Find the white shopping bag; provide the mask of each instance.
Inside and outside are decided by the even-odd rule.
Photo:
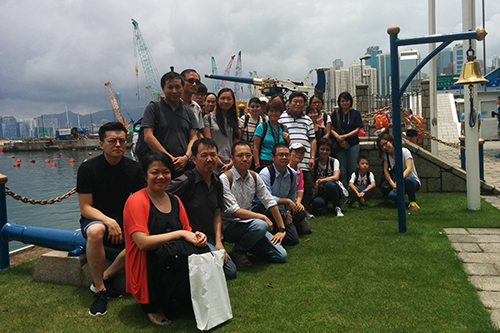
[[[191,296],[197,327],[199,330],[206,331],[214,327],[223,323],[232,318],[232,312],[226,282],[223,270],[224,256],[225,252],[222,250],[200,254],[193,254],[188,257],[189,273]]]

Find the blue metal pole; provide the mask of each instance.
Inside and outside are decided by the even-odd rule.
[[[402,139],[401,126],[400,103],[401,96],[399,86],[399,65],[398,42],[398,34],[400,30],[398,27],[392,27],[387,30],[390,35],[390,48],[391,70],[392,109],[394,146],[397,195],[398,218],[399,224],[399,232],[402,233],[406,232],[405,194],[403,172]]]
[[[466,170],[465,154],[465,150],[464,149],[460,149],[461,168],[462,170]],[[460,140],[460,145],[461,147],[465,147],[465,138],[463,137],[461,137]],[[463,138],[463,140],[461,139]]]
[[[5,185],[8,180],[7,176],[0,174],[0,230],[7,222],[7,210],[5,189]],[[3,270],[9,267],[10,265],[8,242],[1,237],[0,238],[0,270]]]
[[[484,150],[483,152],[484,146],[484,140],[478,140],[483,142],[479,142],[479,164],[480,180],[484,181]]]

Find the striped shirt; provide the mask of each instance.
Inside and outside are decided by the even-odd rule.
[[[297,119],[294,119],[289,110],[286,110],[281,116],[278,121],[281,124],[287,126],[289,132],[290,138],[290,144],[297,143],[301,143],[305,147],[306,151],[304,155],[304,159],[297,165],[304,171],[313,171],[309,169],[309,161],[311,157],[311,147],[310,140],[315,139],[315,135],[314,126],[312,120],[306,115],[302,112]]]
[[[262,117],[258,116],[258,120],[256,122],[249,113],[239,118],[239,127],[242,131],[242,135],[241,139],[247,141],[251,146],[253,150],[254,139],[254,135],[257,125],[263,122],[263,121]],[[249,118],[247,122],[247,126],[245,128],[245,119],[248,114]]]

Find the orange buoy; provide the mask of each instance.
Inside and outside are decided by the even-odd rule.
[[[51,164],[52,167],[56,167],[57,166],[57,162],[55,161],[54,160]]]
[[[21,162],[21,158],[19,158],[18,157],[17,162]]]
[[[88,155],[92,155],[92,152],[89,152]]]
[[[32,163],[35,163],[35,159],[32,159],[28,162]]]
[[[16,162],[14,165],[14,167],[20,167],[20,162]]]
[[[50,159],[47,158],[45,161],[46,164],[49,164],[50,163]]]
[[[61,153],[60,152],[59,157],[63,157],[63,154]]]
[[[14,159],[15,157],[15,155],[12,155],[11,158]]]
[[[73,158],[72,158],[68,161],[71,163],[75,163],[75,159]]]
[[[0,148],[0,153],[3,153],[3,148]]]

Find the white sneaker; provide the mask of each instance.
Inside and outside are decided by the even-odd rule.
[[[343,217],[344,215],[342,212],[341,208],[337,206],[335,209],[336,215],[338,217]]]

